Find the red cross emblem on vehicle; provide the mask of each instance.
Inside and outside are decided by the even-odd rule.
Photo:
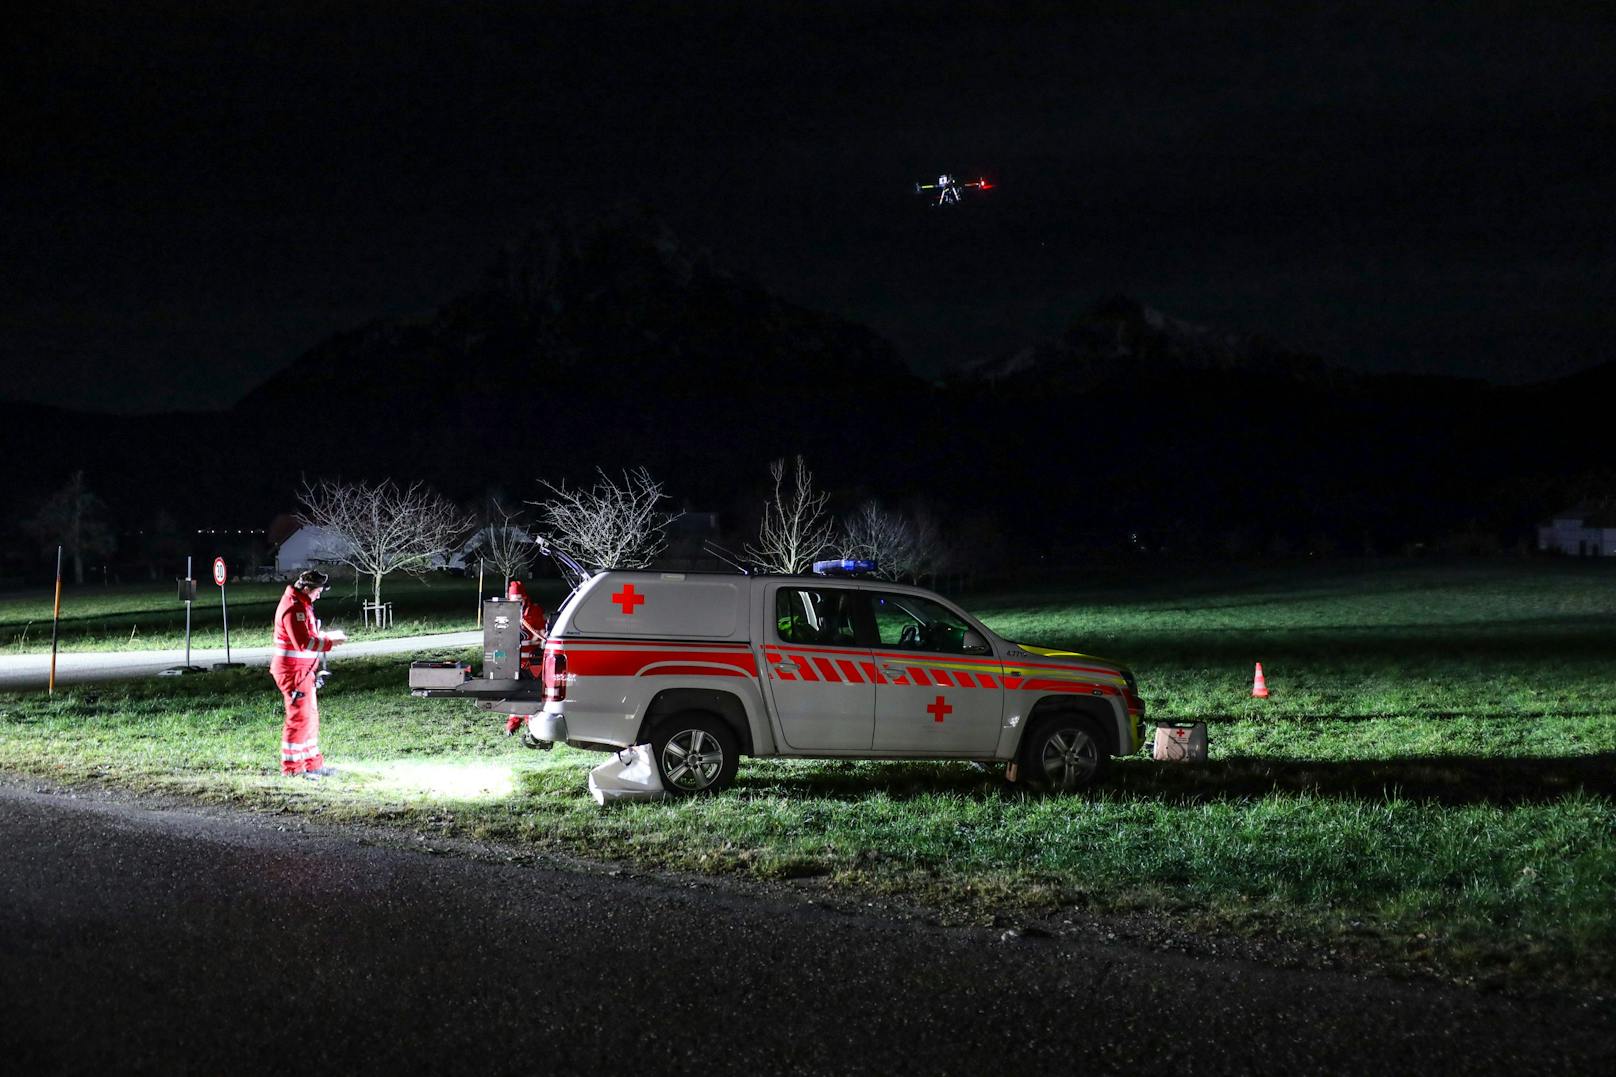
[[[625,615],[633,615],[636,606],[644,604],[646,600],[645,596],[636,593],[632,583],[626,583],[622,590],[610,596],[611,601],[620,605]]]
[[[946,703],[944,696],[939,695],[936,699],[935,703],[925,708],[930,713],[934,715],[935,722],[942,723],[946,714],[951,713],[954,708]]]

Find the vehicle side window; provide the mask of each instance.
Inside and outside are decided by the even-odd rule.
[[[934,601],[918,596],[882,593],[873,593],[871,598],[879,646],[907,650],[953,653],[984,653],[980,647],[968,652],[965,643],[966,633],[974,630],[954,612]]]
[[[826,588],[822,589],[781,587],[776,594],[776,615],[778,640],[788,643],[831,645],[853,645],[856,641],[853,608],[856,592],[848,589]]]

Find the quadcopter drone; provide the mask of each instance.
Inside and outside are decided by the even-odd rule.
[[[939,176],[936,182],[927,184],[916,183],[916,193],[934,191],[938,192],[934,206],[960,202],[963,189],[987,190],[991,188],[991,184],[982,177],[975,181],[959,182],[946,173]]]

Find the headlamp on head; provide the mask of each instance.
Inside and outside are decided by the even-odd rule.
[[[323,572],[312,569],[302,572],[293,585],[297,588],[306,591],[311,591],[324,587],[329,580],[329,575]]]

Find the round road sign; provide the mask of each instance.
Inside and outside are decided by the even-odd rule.
[[[213,566],[213,579],[216,584],[223,587],[227,580],[227,569],[225,561],[222,557],[216,557]]]

